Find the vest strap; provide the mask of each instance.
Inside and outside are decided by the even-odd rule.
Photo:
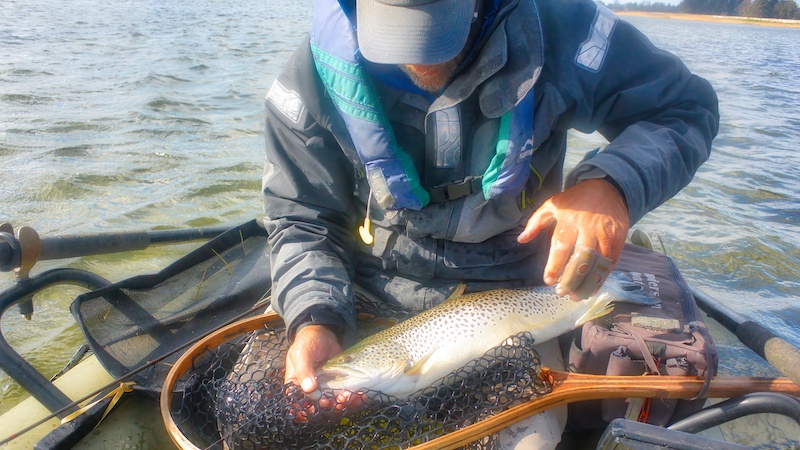
[[[356,31],[338,0],[316,0],[312,22],[311,47],[317,72],[345,125],[365,170],[373,197],[382,208],[390,210],[420,210],[430,202],[449,201],[482,192],[485,199],[489,200],[504,195],[517,195],[523,190],[530,173],[530,162],[533,151],[533,123],[534,103],[533,86],[529,86],[523,98],[501,117],[498,140],[492,160],[482,176],[471,176],[461,181],[435,187],[429,190],[422,186],[418,172],[411,157],[398,143],[371,77],[360,59]],[[447,147],[449,153],[441,162],[446,166],[456,165],[460,158],[460,149]]]
[[[482,176],[470,176],[461,181],[437,186],[429,190],[430,197],[432,203],[440,203],[453,200],[482,192]]]

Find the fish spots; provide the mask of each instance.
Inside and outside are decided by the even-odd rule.
[[[404,384],[421,388],[471,360],[482,355],[508,337],[524,331],[529,332],[537,339],[547,340],[573,328],[576,320],[588,310],[591,303],[587,300],[579,302],[555,295],[555,289],[550,286],[524,289],[504,289],[471,293],[451,298],[446,302],[376,334],[360,342],[343,353],[358,352],[362,357],[349,359],[341,365],[354,369],[347,373],[367,373],[376,379],[375,384],[383,383],[384,374],[389,374],[397,367],[408,368],[425,366],[424,373],[415,374],[415,379]],[[382,384],[382,391],[392,394],[391,389]]]

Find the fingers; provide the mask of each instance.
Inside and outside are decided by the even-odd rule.
[[[536,238],[541,231],[549,227],[552,223],[556,222],[556,218],[551,209],[551,203],[548,201],[534,213],[528,221],[524,229],[517,238],[517,242],[524,244],[529,242]]]
[[[293,343],[287,351],[285,367],[285,383],[291,382],[301,387],[304,392],[310,393],[316,390],[318,386],[315,374],[316,368],[322,365],[330,358],[341,352],[341,348],[335,335],[331,330],[324,326],[318,325],[309,325],[299,330]]]
[[[533,215],[518,238],[519,243],[526,243],[536,237],[541,231],[555,223],[547,262],[543,275],[543,280],[548,286],[558,283],[556,292],[560,295],[570,295],[575,300],[587,298],[596,292],[605,280],[622,251],[629,225],[629,218],[626,204],[620,192],[611,184],[604,180],[598,179],[583,182],[570,188],[546,201]]]
[[[351,411],[356,410],[369,403],[366,394],[359,392],[353,392],[345,390],[335,394],[335,398],[324,395],[319,399],[320,408],[324,410],[332,410],[338,412],[344,412],[346,409]]]
[[[556,291],[558,295],[570,294],[573,300],[578,301],[592,296],[602,285],[608,276],[615,261],[598,254],[593,248],[589,248],[578,244],[566,266]]]
[[[549,254],[543,275],[543,281],[548,285],[553,285],[559,281],[566,265],[573,251],[577,237],[577,230],[565,227],[559,224],[553,234],[551,241],[550,250]]]
[[[570,295],[574,301],[578,301],[589,297],[599,289],[609,274],[614,262],[597,251],[598,246],[596,237],[584,232],[575,231],[571,232],[557,229],[552,239],[550,252],[544,274],[545,283],[551,285],[557,282],[556,291],[557,295]]]
[[[291,382],[301,387],[304,392],[309,393],[314,391],[317,386],[315,374],[312,364],[308,355],[309,347],[301,342],[299,346],[296,340],[287,353],[285,377],[285,383]]]
[[[290,361],[287,357],[285,382],[287,383],[291,382],[301,387],[302,390],[306,393],[311,393],[317,389],[317,383],[314,370],[310,366],[303,364],[302,359],[293,364],[288,361]]]
[[[293,343],[287,351],[285,367],[285,382],[294,384],[300,387],[305,394],[314,393],[319,387],[316,375],[316,369],[321,366],[330,358],[341,352],[341,348],[334,333],[326,327],[318,325],[309,325],[299,330]],[[304,401],[294,404],[295,420],[303,423],[322,411],[329,411],[340,412],[357,409],[366,404],[368,399],[365,394],[342,391],[332,395],[328,393],[324,393],[319,397],[318,406],[313,401]]]
[[[578,287],[582,285],[587,279],[587,276],[594,266],[598,256],[597,251],[593,248],[583,245],[577,245],[568,260],[563,270],[563,274],[558,282],[557,291],[558,295],[565,295],[572,292],[577,292]]]

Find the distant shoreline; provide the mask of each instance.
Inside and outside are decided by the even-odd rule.
[[[631,16],[648,17],[670,19],[700,21],[764,26],[790,28],[800,28],[800,20],[772,19],[731,16],[702,15],[694,14],[657,12],[634,11],[614,11],[618,16]]]

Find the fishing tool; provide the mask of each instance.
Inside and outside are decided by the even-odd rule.
[[[526,333],[511,336],[483,356],[454,371],[429,387],[401,399],[377,391],[359,390],[360,405],[338,403],[336,392],[324,390],[318,400],[306,396],[298,386],[283,384],[285,355],[288,346],[280,318],[274,314],[242,320],[212,333],[189,349],[175,364],[165,380],[160,400],[161,414],[173,442],[181,449],[228,448],[305,448],[311,446],[322,449],[367,448],[453,448],[490,449],[496,446],[496,432],[535,413],[572,402],[604,398],[686,398],[698,395],[707,383],[703,377],[622,376],[618,377],[564,373],[543,368],[533,347],[533,339]],[[785,378],[715,377],[705,391],[704,397],[731,397],[753,392],[774,392],[800,396],[800,387]],[[367,312],[361,304],[359,331],[362,336],[394,324],[409,313],[387,314],[388,310]]]

